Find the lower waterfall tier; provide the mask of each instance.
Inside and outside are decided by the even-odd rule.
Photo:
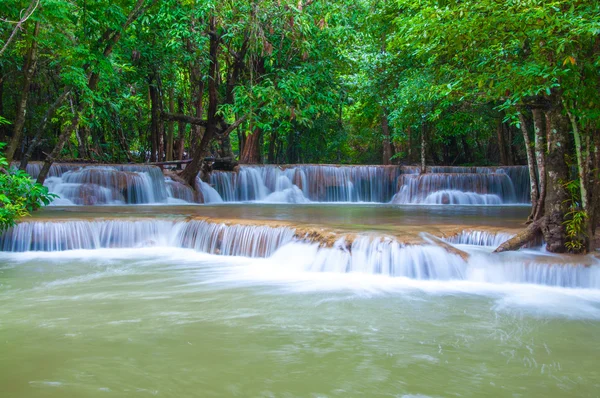
[[[466,230],[445,239],[446,244],[424,239],[420,244],[408,244],[397,237],[369,234],[346,234],[319,228],[295,227],[291,225],[242,221],[233,222],[214,219],[182,219],[178,220],[128,219],[124,220],[84,220],[23,222],[9,230],[0,237],[0,250],[7,252],[33,252],[37,253],[50,252],[157,247],[176,250],[187,249],[216,255],[261,258],[276,266],[304,272],[349,273],[379,275],[424,280],[468,280],[493,283],[526,283],[564,287],[600,289],[600,262],[592,257],[551,256],[534,250],[503,254],[492,254],[491,250],[511,234],[499,231]]]

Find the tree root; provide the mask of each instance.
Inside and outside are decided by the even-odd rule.
[[[502,244],[493,252],[496,253],[501,253],[501,252],[517,250],[535,239],[541,231],[541,228],[545,218],[541,218],[531,223],[525,230],[524,230]]]

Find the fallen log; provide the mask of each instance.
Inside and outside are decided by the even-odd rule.
[[[424,232],[423,231],[420,235],[423,239],[429,243],[433,244],[442,248],[451,254],[457,255],[463,259],[463,261],[468,262],[470,255],[466,252],[459,249],[437,237],[431,234]]]
[[[530,242],[534,241],[541,232],[541,228],[545,218],[543,217],[533,222],[524,230],[520,232],[510,239],[506,241],[497,248],[493,253],[501,253],[501,252],[518,250]]]

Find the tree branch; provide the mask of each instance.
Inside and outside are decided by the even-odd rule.
[[[174,114],[162,112],[161,114],[161,118],[163,121],[174,122],[181,122],[206,127],[207,121],[201,118],[182,114]]]

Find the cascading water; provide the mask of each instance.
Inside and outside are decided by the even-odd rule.
[[[318,165],[300,165],[281,167],[270,165],[264,166],[241,166],[238,172],[223,172],[217,171],[212,173],[210,182],[219,193],[225,202],[262,200],[271,201],[291,201],[296,203],[305,201],[332,202],[388,202],[395,192],[396,180],[403,170],[397,166],[340,166]],[[283,195],[272,195],[275,193],[283,193]],[[299,196],[300,191],[305,199]]]
[[[337,202],[357,202],[415,204],[496,205],[511,203],[527,203],[529,199],[529,178],[526,166],[514,166],[499,168],[433,166],[428,168],[429,173],[421,175],[419,167],[407,166],[355,166],[297,165],[282,167],[272,165],[254,166],[240,166],[237,172],[214,171],[210,175],[210,183],[197,180],[197,194],[188,186],[163,175],[158,167],[146,165],[104,165],[54,164],[51,168],[46,184],[52,192],[60,196],[53,204],[64,205],[144,204],[159,203],[211,203],[256,201],[276,203]],[[27,167],[27,171],[34,179],[41,170],[41,163],[31,162]]]
[[[94,205],[117,204],[144,204],[178,202],[170,199],[179,199],[185,201],[193,201],[193,195],[165,179],[161,170],[157,166],[141,165],[90,165],[68,164],[53,164],[45,183],[50,192],[57,194],[59,198],[53,204],[64,205]],[[26,170],[33,178],[37,178],[42,167],[42,163],[30,162]]]
[[[270,263],[283,270],[289,267],[305,272],[352,273],[398,277],[420,280],[462,280],[493,283],[528,283],[563,287],[600,289],[600,261],[587,257],[588,264],[561,263],[564,259],[530,251],[502,254],[491,254],[486,246],[494,246],[506,236],[501,233],[491,234],[476,231],[466,232],[445,240],[462,244],[461,248],[470,254],[467,260],[444,247],[433,244],[406,245],[391,237],[360,235],[353,238],[341,237],[330,248],[288,227],[273,227],[265,225],[231,224],[207,220],[138,220],[57,221],[23,222],[5,232],[0,238],[0,250],[10,252],[78,250],[76,249],[130,248],[154,246],[192,249],[201,252],[228,256],[267,257]]]
[[[474,230],[476,231],[463,231],[456,235],[444,239],[447,243],[468,245],[497,247],[514,236],[512,234],[501,232],[491,232]]]
[[[291,241],[294,235],[294,230],[289,228],[273,228],[265,226],[243,225],[228,225],[197,220],[185,221],[141,220],[97,220],[87,221],[24,222],[10,229],[0,237],[0,250],[14,252],[41,251],[89,250],[107,248],[128,248],[156,246],[191,248],[201,252],[234,256],[263,257],[270,255],[280,246]]]
[[[391,200],[395,203],[406,204],[450,204],[473,205],[497,205],[509,203],[526,203],[529,199],[529,184],[527,168],[523,166],[513,166],[504,168],[460,167],[435,166],[427,169],[431,172],[420,176],[418,167],[406,166],[339,166],[317,165],[296,165],[283,168],[271,165],[263,166],[241,166],[237,172],[216,171],[211,173],[210,182],[224,202],[255,201],[298,203],[309,201],[324,202],[364,202],[385,203]]]
[[[402,175],[398,180],[399,190],[391,202],[401,204],[464,204],[468,205],[479,204],[494,204],[517,203],[516,193],[512,182],[509,176],[503,172],[494,173],[429,173],[417,175],[413,174]]]

